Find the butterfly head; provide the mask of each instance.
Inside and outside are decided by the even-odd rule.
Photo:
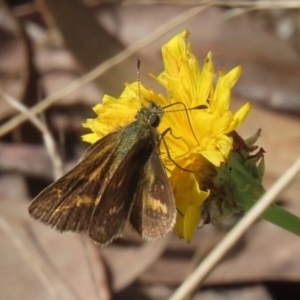
[[[146,123],[155,128],[160,124],[160,121],[163,115],[163,111],[161,107],[159,105],[152,101],[149,101],[149,105],[148,107],[144,106],[137,112],[136,117],[137,120],[140,120]]]

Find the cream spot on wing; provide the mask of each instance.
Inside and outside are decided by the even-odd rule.
[[[113,206],[115,207],[110,208],[108,212],[110,216],[111,215],[118,213],[120,209],[120,207],[119,207]]]
[[[167,214],[168,210],[166,205],[164,204],[159,200],[152,198],[151,199],[148,203],[148,207],[152,209],[153,210],[160,210],[165,214]]]
[[[88,196],[80,196],[82,197],[77,197],[76,202],[76,206],[79,207],[84,205],[88,205],[88,206],[93,202],[94,202],[93,198],[92,198]]]

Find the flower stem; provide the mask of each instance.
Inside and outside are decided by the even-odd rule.
[[[299,236],[300,236],[300,218],[289,212],[281,207],[277,205],[273,204],[264,214],[262,217],[264,219],[286,230]]]

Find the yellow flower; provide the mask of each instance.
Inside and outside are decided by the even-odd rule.
[[[161,143],[160,153],[173,189],[178,211],[175,230],[178,236],[190,241],[201,219],[201,211],[203,203],[210,193],[209,189],[212,179],[216,175],[214,167],[220,167],[226,162],[233,147],[231,138],[227,135],[236,129],[244,120],[250,109],[250,104],[244,105],[239,111],[234,114],[229,111],[231,89],[237,81],[241,73],[241,67],[236,67],[228,73],[221,72],[215,89],[214,82],[215,75],[211,52],[207,55],[202,69],[199,68],[198,61],[192,53],[190,44],[186,44],[185,40],[189,31],[183,31],[168,42],[162,49],[165,70],[157,77],[152,76],[165,88],[169,96],[165,97],[141,86],[139,90],[137,83],[127,84],[119,99],[105,96],[102,104],[98,104],[94,109],[98,117],[94,119],[90,119],[85,122],[84,126],[91,129],[93,133],[83,136],[84,140],[91,143],[119,127],[123,127],[133,121],[136,113],[142,105],[148,105],[146,100],[141,104],[141,99],[151,100],[164,107],[164,114],[158,129],[160,133],[165,133],[170,127],[171,131],[164,135],[165,145]]]
[[[93,144],[94,143],[109,133],[117,129],[125,126],[131,123],[134,119],[137,112],[141,107],[143,105],[148,105],[148,102],[144,99],[150,99],[157,103],[161,103],[163,96],[153,93],[151,89],[145,89],[144,87],[140,86],[142,97],[139,93],[139,87],[137,82],[130,84],[125,83],[125,88],[120,97],[117,99],[108,95],[104,96],[101,104],[97,104],[93,109],[97,116],[95,119],[88,119],[82,124],[84,128],[88,128],[93,132],[82,136],[83,141]]]

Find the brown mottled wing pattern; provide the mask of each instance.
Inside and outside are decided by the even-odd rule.
[[[128,152],[111,179],[102,195],[100,203],[96,208],[93,214],[88,233],[92,239],[102,244],[108,244],[115,238],[122,235],[124,225],[127,219],[132,207],[136,190],[140,183],[142,174],[143,167],[149,159],[152,150],[155,145],[151,139],[138,139]]]
[[[114,173],[118,166],[115,162],[116,158],[116,149],[120,140],[121,132],[115,132],[106,136],[93,145],[87,150],[86,154],[82,160],[77,166],[40,193],[32,202],[29,207],[29,213],[34,218],[61,231],[80,231],[88,229],[92,214],[95,208],[98,204],[102,193],[108,183],[107,178],[110,174]]]
[[[157,152],[157,148],[154,148],[148,161],[144,166],[141,176],[141,180],[136,191],[134,204],[130,216],[130,222],[132,226],[143,238],[150,239],[156,238],[162,236],[172,229],[175,223],[176,215],[175,201],[170,183],[168,179],[162,163]]]
[[[88,149],[83,158],[77,166],[38,195],[29,206],[29,212],[32,217],[61,231],[78,231],[87,230],[90,237],[101,244],[107,244],[122,234],[124,224],[130,215],[131,225],[145,238],[155,238],[163,235],[173,227],[175,221],[176,211],[171,187],[158,154],[156,143],[157,134],[156,130],[142,120],[137,120],[121,130],[107,135]]]

